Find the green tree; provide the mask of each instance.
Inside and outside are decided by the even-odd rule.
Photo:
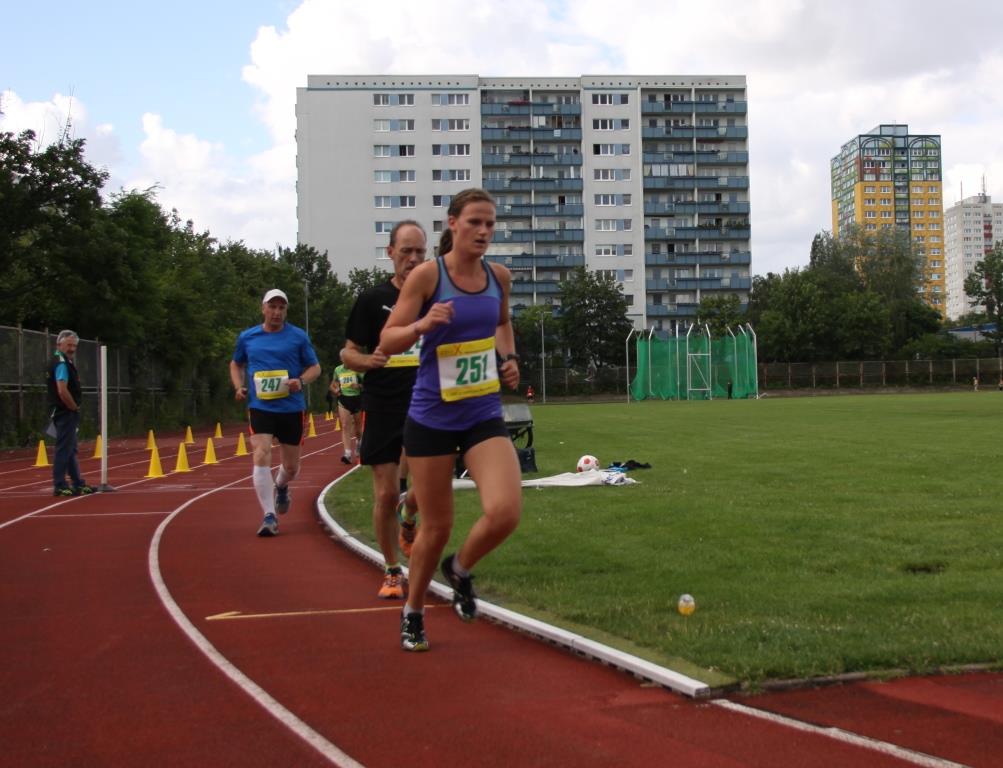
[[[975,267],[965,280],[964,288],[967,295],[984,308],[986,317],[991,323],[995,323],[995,330],[983,333],[993,341],[998,357],[1003,343],[1003,242],[997,241],[990,253],[986,254],[985,258],[976,263]]]
[[[0,133],[0,272],[4,277],[0,292],[0,322],[33,326],[68,324],[79,314],[80,305],[66,301],[60,290],[74,281],[85,280],[93,274],[90,261],[95,232],[103,216],[100,191],[108,176],[107,172],[95,168],[84,160],[84,140],[62,141],[37,150],[35,133],[26,131],[16,136],[9,132]]]
[[[560,351],[560,322],[553,314],[553,308],[549,305],[541,304],[525,307],[513,320],[513,324],[518,352],[522,359],[522,366],[529,369],[538,369],[541,364],[541,343],[545,352],[551,355]],[[541,342],[541,324],[543,337]]]
[[[712,294],[703,298],[698,307],[696,320],[699,325],[707,324],[714,338],[726,336],[729,328],[739,325],[744,320],[740,299],[735,294]]]
[[[392,278],[392,273],[381,269],[377,266],[369,269],[353,268],[349,273],[348,279],[349,289],[353,297],[357,297],[362,291],[383,283]]]
[[[590,362],[596,367],[622,364],[624,355],[624,341],[633,326],[627,316],[627,304],[621,288],[610,276],[588,271],[583,267],[575,267],[562,284],[561,299],[561,319],[562,339],[566,355],[572,366],[589,367]]]

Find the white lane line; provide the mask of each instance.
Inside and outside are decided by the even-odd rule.
[[[267,712],[339,768],[365,768],[362,764],[356,761],[292,713],[234,665],[193,625],[172,597],[161,574],[159,562],[159,547],[164,531],[177,515],[196,502],[222,489],[247,480],[251,476],[246,476],[215,490],[207,491],[191,499],[175,509],[158,527],[151,542],[148,559],[150,578],[163,605],[182,631],[205,656],[225,675],[242,689]],[[331,446],[301,457],[303,458],[330,450]]]
[[[940,758],[834,727],[821,727],[792,718],[758,709],[723,699],[718,699],[709,702],[720,707],[747,716],[761,719],[793,729],[826,737],[842,742],[885,754],[924,768],[969,768],[963,764]]]
[[[145,512],[104,512],[82,513],[73,513],[42,515],[36,515],[35,519],[44,519],[49,520],[53,519],[76,518],[113,517],[129,517],[158,516],[170,514],[170,509],[165,511]]]
[[[62,498],[58,501],[0,524],[0,530],[16,523],[38,515],[67,503],[75,502],[91,496],[79,496],[75,497]],[[127,488],[138,485],[146,484],[151,481],[164,480],[168,478],[173,478],[185,473],[165,473],[164,477],[150,478],[144,478],[116,486],[116,492],[120,492]],[[156,486],[152,488],[143,489],[143,493],[152,492],[174,492],[187,489],[182,485],[171,486],[166,484],[162,486]],[[336,442],[326,448],[323,448],[306,455],[314,455],[340,446],[343,442]],[[244,457],[231,456],[217,461],[218,464]],[[209,466],[216,466],[203,464],[193,468],[193,471]],[[272,467],[273,471],[279,466],[278,462]],[[244,478],[241,482],[249,480]]]

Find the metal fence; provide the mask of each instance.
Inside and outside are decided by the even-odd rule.
[[[882,361],[843,361],[819,363],[764,363],[758,365],[759,392],[814,390],[834,392],[906,388],[973,388],[973,379],[978,379],[980,388],[997,388],[1003,378],[1003,358],[973,358],[967,359]],[[527,385],[533,386],[536,402],[544,402],[547,398],[562,399],[627,399],[628,386],[637,374],[633,360],[629,369],[622,366],[602,368],[590,375],[572,368],[547,368],[544,376],[538,367],[524,367],[520,394],[524,395]]]
[[[984,387],[996,387],[1003,376],[1003,358],[971,358],[971,359],[833,362],[825,363],[773,363],[760,365],[759,382],[761,391],[808,389],[849,390],[907,387],[973,387],[976,380]]]

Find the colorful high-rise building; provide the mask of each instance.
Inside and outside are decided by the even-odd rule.
[[[945,315],[947,306],[944,248],[941,141],[940,135],[910,134],[908,125],[883,124],[848,141],[831,161],[832,232],[836,237],[853,223],[868,232],[894,228],[909,232],[917,252],[923,260],[921,283],[918,289],[926,303]]]

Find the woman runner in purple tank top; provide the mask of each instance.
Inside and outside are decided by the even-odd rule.
[[[404,449],[410,465],[422,521],[410,558],[409,594],[401,615],[401,648],[410,651],[427,651],[423,614],[427,588],[450,536],[454,518],[452,479],[456,456],[460,454],[476,484],[483,512],[458,552],[442,559],[441,570],[453,589],[453,608],[463,621],[476,619],[476,603],[470,570],[514,531],[521,515],[521,473],[515,449],[501,414],[500,383],[517,390],[519,371],[508,304],[512,274],[503,266],[482,260],[493,237],[496,218],[493,198],[483,189],[468,189],[453,197],[448,212],[448,227],[439,243],[439,258],[414,268],[381,334],[380,348],[388,354],[404,351],[422,339],[418,377],[404,431]]]

